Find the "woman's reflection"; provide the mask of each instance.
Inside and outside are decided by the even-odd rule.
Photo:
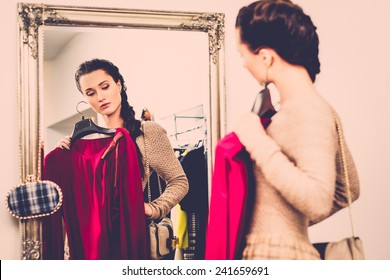
[[[152,219],[164,217],[188,192],[188,181],[181,165],[174,153],[165,131],[161,126],[152,121],[142,122],[136,119],[133,107],[129,105],[124,80],[117,67],[109,61],[101,59],[94,59],[82,63],[77,70],[75,76],[77,87],[96,113],[102,116],[105,128],[116,129],[112,138],[98,134],[91,134],[79,139],[63,138],[54,150],[45,157],[45,178],[54,181],[61,187],[64,197],[63,211],[53,218],[60,219],[62,214],[68,239],[70,259],[147,259],[145,215]],[[166,183],[166,188],[161,196],[149,203],[144,203],[143,192],[148,178],[154,170]],[[51,252],[46,254],[49,258],[62,258],[63,253],[60,246],[48,243],[46,245]],[[53,227],[52,233],[62,233],[59,227]],[[51,225],[61,224],[57,221],[51,221]],[[51,237],[52,242],[56,241],[56,237]]]

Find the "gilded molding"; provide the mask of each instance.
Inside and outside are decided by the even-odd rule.
[[[217,62],[217,57],[218,53],[221,48],[224,41],[224,34],[225,30],[224,23],[224,14],[218,13],[213,14],[203,14],[199,16],[196,16],[192,18],[191,22],[181,24],[181,27],[185,29],[196,30],[201,30],[208,33],[210,45],[209,46],[209,53],[212,58],[214,64],[218,63]]]
[[[36,240],[27,239],[23,241],[22,255],[22,259],[25,260],[37,260],[41,259],[41,242]]]
[[[209,70],[208,81],[208,91],[207,146],[210,155],[207,159],[208,167],[208,192],[210,197],[211,189],[211,179],[216,144],[220,137],[226,134],[226,114],[224,66],[224,13],[206,13],[167,11],[139,10],[118,8],[86,7],[68,6],[33,3],[18,3],[19,36],[18,79],[19,133],[20,163],[20,176],[21,182],[32,173],[38,181],[41,164],[40,144],[43,140],[42,134],[44,99],[43,50],[45,39],[44,28],[48,26],[58,28],[63,27],[80,28],[85,31],[89,28],[128,29],[196,31],[207,33],[207,37],[202,38],[203,55],[209,50],[208,61]],[[27,219],[18,219],[21,227],[21,250],[23,259],[41,259],[45,257],[42,249],[45,245],[42,235],[42,218],[34,216]]]
[[[19,29],[22,34],[23,38],[23,43],[28,45],[31,50],[31,54],[34,59],[37,59],[38,55],[38,28],[46,23],[56,23],[67,22],[67,19],[58,15],[54,10],[47,8],[42,4],[33,4],[19,3],[18,7],[19,21]]]

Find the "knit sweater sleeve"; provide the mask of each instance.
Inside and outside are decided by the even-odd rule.
[[[331,210],[335,188],[336,172],[335,159],[337,151],[337,137],[335,125],[331,109],[326,106],[316,106],[319,104],[311,104],[310,107],[296,108],[279,112],[275,117],[275,121],[269,126],[270,135],[253,132],[252,141],[245,146],[256,166],[260,167],[266,181],[277,190],[291,205],[302,213],[311,221],[327,215]]]
[[[165,130],[158,124],[149,121],[144,123],[143,127],[145,136],[144,143],[140,142],[143,151],[143,155],[147,157],[150,167],[150,173],[154,171],[166,182],[166,188],[160,197],[150,203],[153,212],[151,218],[154,219],[163,217],[168,214],[173,207],[181,201],[188,191],[188,181],[181,165],[174,153]],[[144,145],[146,142],[146,150]]]

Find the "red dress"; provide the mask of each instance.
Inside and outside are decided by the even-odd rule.
[[[248,154],[235,133],[230,133],[220,140],[216,148],[214,169],[212,179],[212,188],[210,204],[209,220],[206,237],[205,260],[227,260],[240,259],[242,249],[245,244],[245,227],[250,217],[251,209],[254,187],[253,169],[252,162]],[[261,122],[264,127],[268,126],[270,122],[270,118],[262,118]]]
[[[68,238],[70,259],[146,259],[146,230],[143,194],[141,176],[135,144],[125,129],[118,128],[113,138],[85,139],[80,139],[74,142],[70,150],[55,149],[45,157],[44,168],[44,178],[53,181],[61,187],[64,199],[62,210],[44,221],[44,227],[43,234],[47,236],[43,249],[44,259],[59,259],[63,258],[62,233],[60,220],[62,215]]]

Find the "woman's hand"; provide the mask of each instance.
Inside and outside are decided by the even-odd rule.
[[[145,213],[146,216],[151,217],[152,215],[152,210],[151,206],[147,203],[144,203]]]
[[[57,144],[56,147],[58,148],[70,150],[71,138],[70,136],[66,136],[60,140]]]
[[[263,126],[262,127],[261,121],[258,115],[254,113],[250,112],[245,114],[244,114],[236,125],[233,131],[237,136],[242,144],[246,147],[252,141],[254,135],[258,136],[260,134],[266,134],[266,133]]]

